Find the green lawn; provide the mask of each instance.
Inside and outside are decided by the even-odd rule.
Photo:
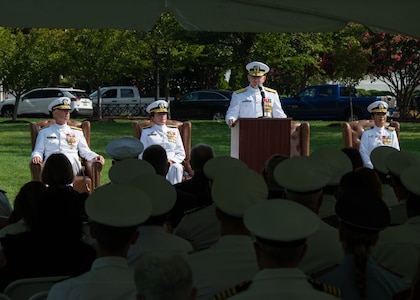
[[[31,152],[29,127],[28,123],[31,121],[37,121],[39,119],[19,119],[17,123],[11,123],[4,118],[0,118],[0,189],[6,190],[12,203],[20,187],[25,183],[31,180],[29,168],[29,159]],[[118,137],[127,136],[132,136],[132,131],[131,126],[132,120],[116,120],[104,122],[91,122],[91,149],[103,155],[107,160],[103,170],[101,183],[105,183],[109,182],[108,175],[108,171],[111,165],[111,159],[105,154],[105,146],[111,140]],[[224,122],[220,121],[192,121],[192,145],[199,143],[207,143],[214,147],[216,155],[230,155],[230,130]],[[340,122],[310,121],[311,131],[311,151],[326,146],[338,148],[342,148],[342,142]],[[420,123],[407,123],[401,123],[400,145],[402,149],[419,154],[420,156],[420,149],[419,145],[420,137]]]

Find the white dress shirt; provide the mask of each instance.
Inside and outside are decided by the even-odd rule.
[[[253,88],[249,86],[233,93],[229,108],[226,114],[226,122],[229,126],[229,120],[232,119],[235,121],[239,118],[254,118],[263,117],[263,99],[261,95],[261,91],[257,88]],[[281,118],[287,118],[287,115],[283,111],[279,97],[276,91],[272,89],[263,87],[265,94],[266,101],[268,101],[272,111],[268,117]]]
[[[95,300],[99,299],[104,300],[124,300],[136,298],[136,291],[133,270],[129,269],[125,258],[113,256],[97,258],[93,263],[91,270],[77,277],[71,278],[55,284],[51,289],[48,295],[48,300],[66,300],[64,299],[74,300],[78,299],[82,300]]]
[[[215,294],[227,289],[241,282],[252,279],[254,275],[258,272],[258,268],[252,239],[246,235],[223,235],[216,244],[207,249],[191,253],[187,258],[187,260],[192,270],[194,281],[194,285],[198,291],[198,300],[213,300]]]
[[[193,248],[190,242],[180,237],[167,232],[162,226],[148,225],[142,225],[138,227],[139,237],[135,244],[131,245],[129,249],[127,258],[129,266],[133,267],[142,254],[146,252],[164,252],[176,255],[180,255],[186,257],[189,252],[193,250]]]
[[[81,167],[79,156],[89,161],[93,159],[99,155],[92,151],[89,147],[81,129],[64,125],[52,124],[51,126],[41,129],[38,134],[34,150],[31,155],[31,159],[36,156],[40,157],[44,163],[49,156],[54,153],[64,153],[72,165],[75,176],[80,173]]]
[[[398,138],[395,130],[391,130],[384,127],[378,127],[375,125],[372,129],[364,131],[361,138],[360,146],[359,150],[363,161],[364,166],[373,169],[373,165],[370,159],[370,155],[373,149],[379,146],[389,146],[394,148],[400,150]]]

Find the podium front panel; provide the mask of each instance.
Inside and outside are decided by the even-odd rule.
[[[264,163],[274,154],[281,154],[290,156],[290,142],[291,122],[290,118],[283,119],[271,118],[244,118],[238,120],[235,126],[231,130],[231,156],[242,160],[252,169],[260,173],[262,173]]]

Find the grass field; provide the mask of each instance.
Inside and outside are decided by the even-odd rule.
[[[37,121],[40,119],[19,119],[17,123],[12,123],[8,120],[0,118],[0,188],[6,191],[9,199],[12,203],[21,186],[25,183],[31,180],[29,165],[29,160],[31,152],[29,124],[30,121]],[[108,171],[111,165],[111,159],[105,154],[105,146],[111,140],[118,137],[128,136],[132,136],[131,124],[134,120],[119,120],[103,122],[91,122],[91,149],[102,155],[106,158],[106,163],[102,172],[101,183],[103,184],[109,182]],[[214,147],[216,155],[230,155],[230,130],[223,121],[192,121],[192,145],[199,143],[207,143]],[[310,144],[311,142],[311,152],[321,147],[332,147],[342,149],[342,140],[340,122],[314,121],[310,121],[311,133]],[[420,123],[414,123],[402,122],[400,138],[401,149],[412,152],[420,155]]]

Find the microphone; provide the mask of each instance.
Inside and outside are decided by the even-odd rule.
[[[258,84],[258,88],[260,91],[262,99],[261,100],[262,112],[262,116],[260,117],[265,117],[265,109],[264,105],[265,95],[265,91],[263,90],[263,86],[260,84]]]
[[[260,91],[262,98],[263,100],[265,97],[265,90],[264,92],[263,88],[261,84],[258,84],[258,88]]]

